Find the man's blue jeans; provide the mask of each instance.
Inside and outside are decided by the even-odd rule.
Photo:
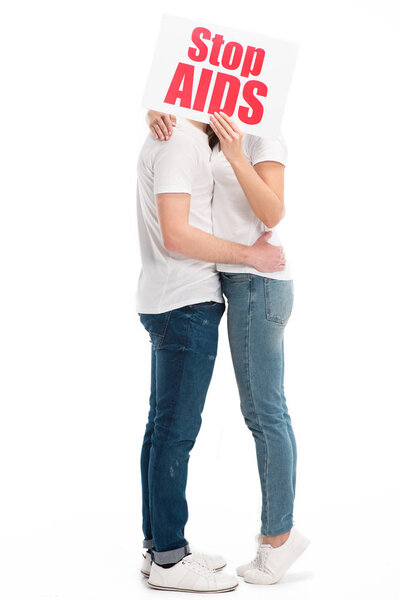
[[[140,314],[140,320],[149,333],[152,345],[151,386],[150,407],[141,454],[144,546],[152,549],[153,559],[160,565],[179,562],[190,550],[184,534],[188,513],[185,491],[186,487],[189,454],[194,444],[201,425],[201,416],[216,358],[218,338],[218,326],[225,308],[223,303],[205,302],[187,306],[161,314]]]
[[[290,530],[293,524],[293,509],[296,480],[296,442],[287,408],[284,390],[284,330],[293,307],[293,281],[275,279],[244,273],[221,273],[222,289],[228,301],[228,332],[232,358],[240,396],[241,408],[246,423],[254,436],[262,494],[261,534],[268,536],[275,536]]]

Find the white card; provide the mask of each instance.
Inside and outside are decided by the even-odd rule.
[[[210,113],[222,111],[232,117],[244,132],[265,137],[275,137],[279,134],[285,105],[298,51],[298,43],[271,38],[263,35],[168,15],[164,15],[142,103],[143,107],[208,123]]]

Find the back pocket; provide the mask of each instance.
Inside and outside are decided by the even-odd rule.
[[[266,313],[267,320],[275,322],[284,325],[286,324],[292,312],[294,296],[294,291],[293,280],[282,280],[265,277],[264,282]]]
[[[221,277],[222,275],[223,280],[228,281],[234,283],[242,283],[249,282],[251,278],[251,275],[247,273],[233,273],[221,272]]]
[[[159,349],[163,343],[167,328],[171,313],[171,311],[165,313],[155,314],[151,314],[139,313],[139,317],[142,324],[148,333],[149,333],[150,339],[155,349]]]

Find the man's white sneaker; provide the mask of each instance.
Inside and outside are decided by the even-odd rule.
[[[264,585],[276,583],[284,574],[309,545],[310,541],[304,536],[293,526],[288,538],[284,544],[275,548],[268,544],[262,544],[262,540],[263,536],[261,534],[256,537],[258,544],[257,554],[254,560],[247,564],[237,568],[237,574],[244,577],[244,579],[247,583],[260,584]]]
[[[201,564],[194,559],[192,554],[189,554],[171,568],[164,568],[153,562],[151,565],[151,569],[148,582],[150,587],[163,590],[207,593],[226,592],[233,590],[239,585],[235,577],[227,574],[214,571]]]
[[[149,577],[151,568],[151,555],[150,553],[147,549],[143,555],[143,559],[141,568],[141,572],[145,577]]]
[[[224,557],[217,555],[208,555],[195,552],[191,555],[198,563],[212,570],[219,571],[223,569],[227,565],[226,560]],[[145,577],[149,577],[151,568],[151,555],[149,551],[146,551],[143,555],[143,561],[142,563],[141,572]]]

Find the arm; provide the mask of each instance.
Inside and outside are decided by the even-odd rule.
[[[271,272],[283,270],[285,266],[285,259],[282,247],[273,245],[266,242],[273,232],[264,233],[252,247],[220,239],[189,224],[190,195],[183,193],[175,194],[156,194],[159,221],[164,245],[168,251],[179,253],[191,258],[213,263],[236,264],[247,264],[262,272]]]
[[[232,167],[246,197],[254,213],[267,227],[272,228],[278,224],[284,215],[284,164],[272,161],[260,162],[253,167],[243,153],[241,141],[242,135],[233,120],[223,113],[217,114],[210,117],[210,125],[219,138],[221,148]]]

